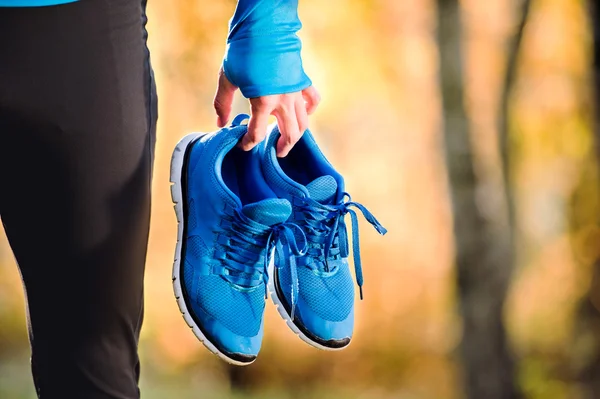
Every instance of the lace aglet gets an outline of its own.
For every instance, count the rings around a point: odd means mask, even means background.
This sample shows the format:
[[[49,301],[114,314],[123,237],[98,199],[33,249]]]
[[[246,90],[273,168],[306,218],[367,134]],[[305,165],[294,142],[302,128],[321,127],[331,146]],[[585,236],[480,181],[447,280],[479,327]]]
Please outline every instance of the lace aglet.
[[[295,307],[293,307],[291,311],[291,321],[293,322],[295,319]]]
[[[359,286],[360,300],[363,300],[363,290],[362,286]]]

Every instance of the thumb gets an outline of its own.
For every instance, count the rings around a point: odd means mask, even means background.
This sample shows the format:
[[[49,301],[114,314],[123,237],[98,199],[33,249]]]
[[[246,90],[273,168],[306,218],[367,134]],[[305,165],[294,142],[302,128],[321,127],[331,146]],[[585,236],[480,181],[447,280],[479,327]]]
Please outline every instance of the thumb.
[[[217,123],[218,127],[223,127],[227,125],[232,109],[232,105],[235,92],[238,88],[228,80],[222,68],[221,68],[216,92],[213,103],[217,116]]]
[[[315,111],[321,100],[320,95],[314,86],[310,86],[302,91],[302,95],[306,103],[306,111],[309,116]]]

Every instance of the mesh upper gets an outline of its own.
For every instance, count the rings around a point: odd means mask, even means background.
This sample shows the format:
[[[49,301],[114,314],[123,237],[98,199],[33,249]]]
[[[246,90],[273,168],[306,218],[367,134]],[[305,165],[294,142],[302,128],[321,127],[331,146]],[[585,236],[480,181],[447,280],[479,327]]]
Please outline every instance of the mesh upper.
[[[190,257],[193,259],[198,260],[203,257],[209,255],[209,250],[202,240],[199,236],[191,236],[186,241],[186,257]]]
[[[273,160],[263,160],[262,165],[262,169],[266,180],[272,187],[277,189],[278,194],[285,193],[286,199],[291,199],[291,195],[302,196],[302,191],[282,179],[274,165],[277,161],[275,157]],[[278,135],[272,132],[267,140],[270,141],[266,145],[268,152],[275,145]],[[267,158],[272,155],[267,154]]]
[[[179,267],[183,267],[184,277],[184,284],[186,284],[186,289],[190,290],[189,289],[192,285],[188,286],[188,283],[190,283],[193,281],[194,271],[193,273],[193,268],[185,262],[184,261],[182,266]]]
[[[323,204],[327,204],[331,203],[338,189],[338,185],[334,177],[329,175],[325,175],[317,178],[305,186],[312,199],[319,202]]]
[[[212,317],[218,321],[235,334],[249,337],[254,336],[259,332],[264,306],[264,284],[250,290],[242,290],[235,287],[218,275],[195,275],[193,266],[200,258],[209,254],[209,250],[199,236],[191,236],[186,243],[186,256],[183,265],[184,282],[190,299]]]
[[[315,314],[325,320],[335,322],[346,320],[353,309],[354,295],[354,285],[347,261],[343,259],[335,261],[330,261],[330,265],[338,268],[338,272],[331,276],[316,275],[310,268],[303,266],[297,266],[299,295],[304,303]],[[338,184],[333,176],[326,175],[318,178],[306,186],[311,198],[323,203],[330,203],[338,189]],[[273,158],[263,162],[263,170],[270,185],[287,194],[290,198],[294,196],[303,197],[302,191],[285,181],[279,174],[274,165],[277,158]],[[279,282],[287,302],[291,304],[290,292],[291,278],[288,262],[278,272]],[[277,134],[272,133],[267,146],[270,150],[277,138]],[[290,220],[295,223],[299,220]],[[297,240],[301,239],[297,234]]]
[[[302,299],[311,310],[320,317],[329,321],[342,321],[346,319],[352,310],[354,299],[354,290],[352,278],[346,260],[330,261],[331,265],[336,264],[339,269],[333,276],[325,277],[315,274],[310,268],[299,266],[298,268],[299,294]],[[280,283],[289,305],[291,303],[290,296],[291,277],[289,267],[283,267],[278,273]]]
[[[189,231],[194,230],[197,226],[196,212],[194,200],[193,198],[189,200],[188,207],[187,223]]]
[[[264,295],[264,285],[260,285],[248,291],[242,291],[235,288],[228,282],[218,275],[199,276],[198,289],[195,296],[197,302],[202,308],[206,312],[221,323],[228,329],[234,333],[243,336],[249,337],[257,335],[260,329],[261,321],[265,304]]]
[[[210,258],[214,249],[221,246],[215,242],[204,242],[200,236],[185,237],[186,243],[185,261],[182,262],[184,282],[189,299],[192,303],[220,323],[234,334],[247,337],[253,337],[259,333],[265,304],[264,295],[265,289],[263,284],[251,289],[240,289],[227,281],[219,275],[200,275],[194,272],[194,266],[201,262],[205,262],[207,257]],[[200,189],[200,187],[209,184],[212,190],[219,192],[220,197],[224,199],[228,197],[218,180],[215,173],[207,173],[200,170],[201,165],[199,161],[209,154],[203,149],[195,149],[190,158],[188,166],[188,172],[190,176],[203,175],[198,179],[188,179],[188,210],[186,220],[189,232],[198,228],[198,206],[189,193]],[[211,164],[215,164],[217,156],[227,146],[232,145],[226,139],[211,151]],[[199,140],[196,145],[201,145]]]
[[[271,226],[276,224],[285,222],[289,217],[291,213],[291,206],[288,200],[275,198],[271,198],[243,206],[242,210],[245,215],[256,222],[267,226]]]

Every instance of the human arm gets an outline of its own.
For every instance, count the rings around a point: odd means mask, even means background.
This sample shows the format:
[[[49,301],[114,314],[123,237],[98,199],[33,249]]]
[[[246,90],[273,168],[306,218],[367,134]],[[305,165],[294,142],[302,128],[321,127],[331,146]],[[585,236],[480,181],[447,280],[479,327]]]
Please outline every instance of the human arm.
[[[214,101],[214,106],[218,116],[217,123],[219,127],[226,126],[230,117],[234,93],[239,88],[244,96],[250,100],[251,116],[247,133],[241,141],[241,147],[245,150],[251,149],[265,137],[269,115],[276,116],[282,136],[278,143],[277,156],[285,156],[301,136],[308,126],[308,115],[314,112],[320,100],[319,94],[302,68],[301,43],[296,33],[302,27],[297,14],[298,0],[239,0],[235,13],[231,21],[223,65],[220,71],[217,90]]]

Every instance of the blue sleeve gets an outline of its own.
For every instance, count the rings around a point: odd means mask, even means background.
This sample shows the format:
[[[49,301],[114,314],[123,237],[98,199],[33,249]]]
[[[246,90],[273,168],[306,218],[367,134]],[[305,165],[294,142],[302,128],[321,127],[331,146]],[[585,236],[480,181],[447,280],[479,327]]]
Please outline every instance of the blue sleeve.
[[[296,33],[302,26],[297,14],[298,0],[239,0],[235,13],[230,22],[226,53],[224,58],[223,67],[226,77],[235,85],[239,87],[244,97],[251,98],[274,94],[282,94],[300,91],[313,84],[303,70],[301,56],[301,42]]]

